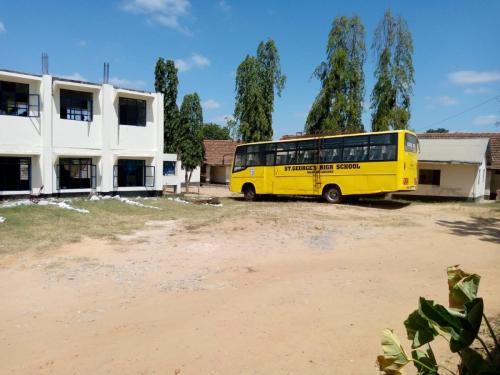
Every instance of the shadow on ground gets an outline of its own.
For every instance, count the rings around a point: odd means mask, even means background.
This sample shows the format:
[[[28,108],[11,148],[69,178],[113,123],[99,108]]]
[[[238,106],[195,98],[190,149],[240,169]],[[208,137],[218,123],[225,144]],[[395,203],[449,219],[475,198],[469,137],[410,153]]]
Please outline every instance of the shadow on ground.
[[[473,217],[472,219],[467,221],[459,220],[454,221],[442,220],[438,220],[436,224],[449,228],[453,234],[461,236],[473,236],[477,237],[481,240],[500,244],[500,219],[494,218],[487,218]]]
[[[360,199],[358,200],[346,198],[342,205],[348,205],[371,208],[392,210],[404,208],[411,204],[411,202],[407,202],[391,200],[377,199]],[[320,197],[300,196],[272,195],[263,195],[258,197],[257,202],[272,202],[276,203],[297,202],[316,202],[319,204],[329,204]],[[231,197],[230,199],[237,201],[245,201],[244,197]]]

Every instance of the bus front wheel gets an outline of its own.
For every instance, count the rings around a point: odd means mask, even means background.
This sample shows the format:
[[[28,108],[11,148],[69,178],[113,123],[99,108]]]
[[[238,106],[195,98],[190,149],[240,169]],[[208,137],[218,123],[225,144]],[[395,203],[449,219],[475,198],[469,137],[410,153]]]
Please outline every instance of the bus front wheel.
[[[340,189],[336,186],[326,186],[323,192],[323,198],[329,203],[335,203],[333,204],[340,203],[342,200],[342,195]]]
[[[252,201],[256,200],[256,194],[255,189],[253,185],[249,184],[244,186],[243,191],[244,197],[246,201]]]

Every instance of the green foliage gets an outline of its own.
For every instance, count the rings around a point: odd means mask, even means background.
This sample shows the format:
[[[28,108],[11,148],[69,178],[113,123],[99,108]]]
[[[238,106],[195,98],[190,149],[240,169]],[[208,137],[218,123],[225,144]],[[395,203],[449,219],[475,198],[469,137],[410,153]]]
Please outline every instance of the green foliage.
[[[229,140],[230,138],[230,131],[227,127],[223,127],[217,124],[213,123],[204,123],[202,129],[203,135],[203,139],[210,140]]]
[[[479,336],[479,330],[484,317],[485,323],[490,327],[488,322],[483,313],[484,307],[482,298],[477,297],[477,293],[480,279],[479,275],[466,273],[457,266],[452,266],[447,269],[450,301],[450,307],[448,308],[420,296],[418,309],[411,313],[404,323],[407,333],[408,339],[412,340],[412,359],[408,358],[396,337],[387,329],[383,331],[382,346],[384,354],[378,357],[379,368],[387,374],[401,374],[401,368],[409,362],[413,362],[419,375],[438,374],[438,370],[445,367],[437,364],[430,344],[436,337],[441,336],[448,341],[451,352],[460,354],[461,362],[458,374],[463,375],[477,375],[498,374],[500,370],[498,358],[496,362],[483,341]],[[471,348],[472,343],[476,340],[480,342],[488,355],[487,360],[480,353]],[[495,351],[500,351],[494,332],[490,330],[491,335],[496,346]],[[452,370],[446,369],[447,372],[454,374]]]
[[[164,152],[174,153],[178,152],[179,144],[179,110],[177,105],[178,85],[177,69],[173,60],[166,60],[160,57],[157,61],[155,69],[155,88],[156,92],[161,92],[164,96]]]
[[[410,101],[414,79],[414,69],[412,60],[413,50],[413,44],[412,37],[405,20],[401,17],[394,17],[388,9],[383,18],[376,28],[372,48],[378,59],[375,75],[376,81],[371,97],[372,119],[372,131],[381,131],[393,129],[408,129],[410,117]]]
[[[383,351],[383,355],[378,356],[377,360],[379,365],[380,370],[389,375],[397,375],[402,374],[402,368],[412,361],[411,360],[404,350],[399,340],[392,330],[386,329],[382,331],[383,336],[381,343]]]
[[[186,172],[186,187],[188,189],[192,173],[195,168],[201,165],[204,159],[203,130],[203,120],[202,109],[198,93],[194,93],[184,96],[180,111],[179,134],[179,140],[178,147],[181,163]]]
[[[326,60],[317,67],[313,75],[321,81],[321,89],[315,100],[307,117],[305,129],[305,133],[318,133],[326,131],[343,132],[360,132],[364,130],[361,117],[363,108],[364,80],[363,65],[366,59],[365,36],[364,27],[359,17],[355,16],[351,18],[343,16],[334,19],[328,39],[326,51]]]
[[[442,128],[438,128],[434,129],[429,129],[425,132],[428,133],[448,133],[449,131],[448,129]]]
[[[272,122],[272,115],[274,108],[274,103],[275,91],[280,97],[287,77],[281,73],[280,58],[274,41],[270,39],[266,42],[261,42],[258,47],[256,57],[247,55],[238,67],[236,74],[236,101],[234,115],[236,121],[239,122],[239,129],[236,133],[240,134],[244,142],[250,142],[271,140],[273,135]]]

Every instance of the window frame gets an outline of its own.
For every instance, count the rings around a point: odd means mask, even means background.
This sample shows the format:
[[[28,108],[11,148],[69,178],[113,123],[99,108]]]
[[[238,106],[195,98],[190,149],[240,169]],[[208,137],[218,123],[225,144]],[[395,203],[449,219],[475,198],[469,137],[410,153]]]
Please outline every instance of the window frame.
[[[118,115],[119,125],[130,126],[146,127],[147,123],[147,100],[125,97],[120,96],[118,102]],[[125,120],[129,122],[122,121],[122,106],[129,110],[135,107],[136,112],[134,117],[131,121],[130,119]],[[135,104],[135,106],[129,105],[133,103]],[[128,102],[128,105],[124,104]]]
[[[162,168],[163,166],[163,176],[175,176],[176,174],[176,166],[177,162],[175,161],[165,161],[164,159],[163,163]],[[173,163],[173,173],[166,173],[166,169],[165,167],[166,163]]]
[[[38,94],[30,94],[30,84],[26,83],[0,80],[0,115],[22,117],[39,117],[40,109],[40,102]],[[13,90],[6,90],[5,86],[9,86],[13,85]],[[14,104],[9,105],[9,96],[14,96],[10,98]],[[24,96],[24,99],[20,98]]]
[[[57,186],[59,190],[92,189],[96,189],[96,166],[92,162],[92,158],[73,158],[69,157],[67,158],[59,158],[59,163],[57,167],[58,176]],[[65,166],[69,166],[68,170],[70,175],[69,180],[88,180],[88,186],[83,186],[61,187],[61,180],[62,170]],[[71,174],[75,171],[78,171],[78,176],[72,178]],[[82,174],[85,173],[86,177]]]
[[[59,109],[60,119],[73,121],[88,122],[93,122],[93,102],[94,96],[92,92],[64,89],[60,89],[59,98]],[[86,109],[80,104],[85,101],[87,104]],[[66,117],[63,117],[63,108],[65,109]],[[75,117],[80,115],[80,119]],[[63,94],[66,97],[63,99]]]

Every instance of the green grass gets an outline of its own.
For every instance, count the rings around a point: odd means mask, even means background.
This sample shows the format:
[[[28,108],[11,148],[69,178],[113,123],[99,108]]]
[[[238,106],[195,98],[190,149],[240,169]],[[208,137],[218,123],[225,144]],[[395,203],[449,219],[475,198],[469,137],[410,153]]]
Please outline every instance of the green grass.
[[[75,207],[88,209],[91,213],[85,214],[60,208],[56,206],[21,206],[9,208],[0,208],[0,216],[6,217],[7,221],[0,225],[0,255],[22,251],[54,249],[65,243],[80,241],[83,237],[114,239],[116,235],[129,233],[144,226],[145,222],[152,220],[184,220],[186,225],[201,226],[205,223],[215,221],[231,215],[236,215],[240,208],[244,208],[241,202],[230,199],[223,200],[223,207],[178,203],[162,198],[157,199],[137,200],[145,204],[159,207],[161,210],[134,206],[115,200],[90,201],[85,199],[73,199],[69,204]]]

